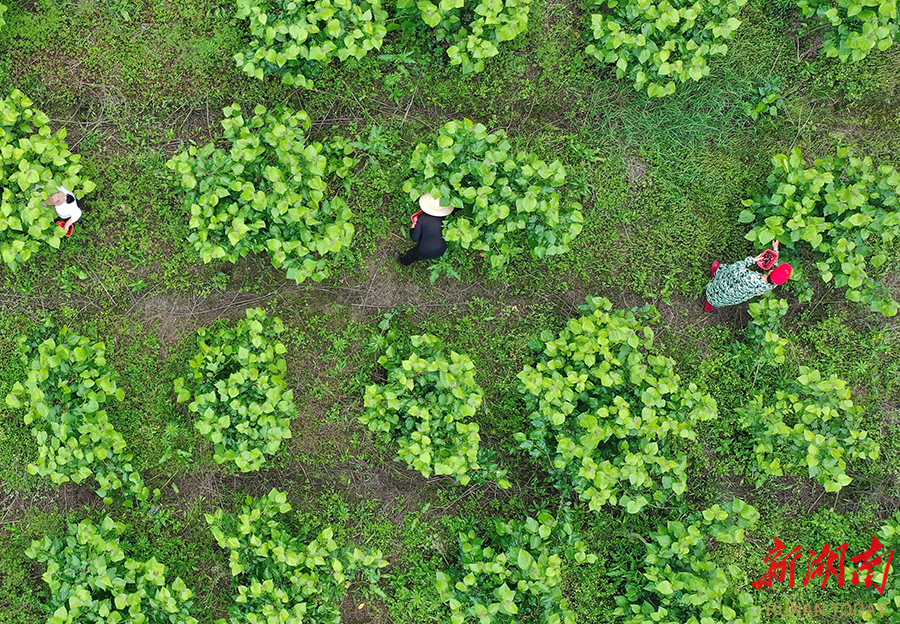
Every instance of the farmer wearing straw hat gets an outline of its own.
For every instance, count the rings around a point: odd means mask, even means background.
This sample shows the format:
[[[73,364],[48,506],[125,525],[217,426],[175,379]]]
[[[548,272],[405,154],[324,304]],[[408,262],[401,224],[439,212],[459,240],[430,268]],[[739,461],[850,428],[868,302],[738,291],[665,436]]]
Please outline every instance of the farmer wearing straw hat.
[[[81,219],[82,213],[73,194],[62,186],[57,186],[57,192],[50,195],[46,202],[47,205],[54,206],[58,215],[62,221],[55,222],[67,231],[67,236],[71,235],[74,223]]]
[[[754,264],[763,261],[766,251],[755,257],[749,256],[743,260],[729,265],[720,265],[719,261],[715,261],[711,268],[713,280],[707,285],[705,311],[712,312],[719,308],[738,304],[773,290],[775,286],[786,282],[792,273],[792,266],[788,264],[782,264],[761,274],[748,268]],[[778,248],[777,239],[773,245],[776,255]]]
[[[420,212],[412,216],[413,227],[410,231],[410,238],[419,244],[401,256],[399,252],[395,252],[395,257],[401,265],[408,266],[414,262],[421,260],[440,258],[446,251],[447,245],[442,236],[442,229],[443,219],[453,211],[453,206],[443,206],[428,192],[419,197]]]

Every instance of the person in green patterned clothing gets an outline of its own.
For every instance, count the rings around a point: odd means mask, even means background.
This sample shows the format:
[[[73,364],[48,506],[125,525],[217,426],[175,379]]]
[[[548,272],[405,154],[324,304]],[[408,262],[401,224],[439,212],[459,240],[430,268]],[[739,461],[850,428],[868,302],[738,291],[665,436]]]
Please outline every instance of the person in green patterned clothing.
[[[738,304],[773,290],[775,286],[786,282],[792,273],[792,266],[788,264],[782,264],[764,273],[753,271],[750,267],[762,259],[763,253],[755,257],[749,256],[743,260],[732,264],[722,265],[716,260],[711,267],[713,280],[707,285],[705,311],[712,312],[719,308]],[[773,242],[773,248],[778,252],[778,240]]]

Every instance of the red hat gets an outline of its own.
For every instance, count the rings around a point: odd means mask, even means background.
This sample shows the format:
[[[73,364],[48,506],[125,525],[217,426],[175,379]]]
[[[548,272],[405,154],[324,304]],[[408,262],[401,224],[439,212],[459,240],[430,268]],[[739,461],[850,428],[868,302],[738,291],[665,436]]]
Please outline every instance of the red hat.
[[[788,280],[793,270],[791,264],[782,264],[773,270],[770,276],[770,281],[774,284],[783,284]]]

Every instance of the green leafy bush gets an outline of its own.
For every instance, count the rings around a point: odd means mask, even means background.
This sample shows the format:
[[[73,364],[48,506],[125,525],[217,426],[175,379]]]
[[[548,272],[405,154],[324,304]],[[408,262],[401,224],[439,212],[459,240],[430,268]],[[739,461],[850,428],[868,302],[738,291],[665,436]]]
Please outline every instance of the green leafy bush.
[[[167,586],[164,566],[153,558],[144,562],[128,558],[119,539],[126,527],[107,516],[98,528],[88,519],[77,525],[69,525],[66,538],[52,540],[48,537],[33,542],[25,554],[48,566],[42,577],[50,586],[51,598],[48,606],[52,613],[46,624],[106,624],[112,622],[155,624],[197,624],[197,620],[189,615],[191,592],[179,577]]]
[[[336,59],[342,62],[350,58],[360,59],[373,49],[380,49],[386,32],[387,13],[381,8],[381,0],[237,0],[237,19],[248,19],[252,38],[249,50],[235,55],[236,64],[248,75],[260,79],[266,74],[280,75],[283,83],[313,89],[312,79],[320,74],[325,65]]]
[[[117,385],[118,375],[105,360],[105,343],[95,343],[64,328],[58,331],[49,323],[34,337],[22,336],[19,341],[23,361],[28,368],[25,382],[16,382],[6,398],[7,405],[13,408],[26,407],[25,424],[34,424],[32,431],[38,446],[39,454],[37,462],[28,466],[29,473],[50,477],[54,483],[61,484],[70,481],[81,483],[92,477],[100,484],[97,493],[110,504],[114,494],[123,496],[125,505],[132,506],[135,499],[147,500],[150,493],[139,473],[133,469],[124,438],[111,424],[104,406],[114,399],[122,401],[125,393]]]
[[[759,394],[739,410],[739,426],[750,432],[756,442],[755,451],[759,468],[765,474],[779,476],[806,468],[810,478],[815,478],[830,492],[837,492],[853,480],[846,474],[846,459],[877,459],[880,452],[879,445],[868,437],[868,431],[858,428],[857,422],[862,411],[860,407],[854,405],[846,382],[832,375],[825,380],[818,370],[800,366],[800,374],[787,391],[777,390],[774,404]]]
[[[180,378],[174,382],[179,403],[193,398],[188,409],[199,416],[194,427],[215,445],[214,459],[217,463],[232,462],[243,472],[257,470],[265,463],[265,456],[277,453],[283,440],[291,437],[290,423],[297,415],[292,393],[284,379],[286,364],[283,356],[287,349],[276,337],[285,330],[280,318],[269,319],[261,308],[246,310],[246,318],[233,329],[223,329],[213,334],[202,328],[198,330],[200,351],[189,363],[193,373],[187,380]]]
[[[458,568],[448,573],[436,572],[436,586],[442,601],[451,608],[451,624],[477,621],[483,624],[497,623],[538,622],[545,624],[574,624],[575,617],[561,591],[562,569],[565,562],[594,563],[597,555],[587,553],[586,545],[577,537],[569,521],[560,522],[547,512],[541,512],[536,520],[530,516],[523,522],[513,520],[508,522],[496,521],[494,530],[487,539],[478,536],[474,530],[459,533],[460,558]]]
[[[847,287],[846,298],[869,303],[872,310],[891,316],[897,314],[900,305],[869,273],[870,268],[882,267],[889,259],[884,247],[900,236],[900,172],[889,166],[874,167],[871,158],[860,159],[851,155],[847,148],[840,148],[834,158],[818,159],[806,170],[799,148],[794,148],[789,155],[779,154],[773,158],[775,169],[767,181],[768,193],[742,201],[749,208],[741,211],[740,222],[754,224],[746,239],[765,245],[777,238],[784,249],[798,252],[802,244],[808,245],[822,259],[816,264],[825,283],[833,280],[837,287]]]
[[[359,420],[373,431],[383,432],[386,443],[396,440],[400,448],[397,457],[427,478],[433,474],[454,476],[460,483],[467,484],[473,477],[482,482],[476,472],[484,469],[499,477],[499,486],[507,488],[511,485],[501,477],[506,473],[498,470],[480,448],[479,427],[477,423],[464,421],[473,418],[482,405],[483,391],[475,380],[475,366],[468,356],[451,350],[448,355],[441,340],[430,334],[410,336],[408,342],[401,340],[397,330],[391,330],[386,337],[387,349],[377,362],[387,369],[387,383],[366,386],[364,401],[365,409]]]
[[[823,24],[813,29],[818,30],[825,25],[823,49],[828,57],[837,57],[843,62],[849,60],[856,62],[866,57],[873,49],[886,50],[893,44],[900,29],[896,0],[794,0],[805,17],[816,17]]]
[[[518,375],[531,421],[531,431],[515,434],[520,446],[534,456],[547,459],[559,487],[567,494],[573,489],[594,511],[609,503],[622,506],[630,513],[637,513],[653,501],[659,505],[672,495],[681,496],[686,488],[687,455],[677,449],[677,439],[695,440],[694,423],[717,416],[716,400],[698,390],[693,382],[684,388],[671,358],[652,354],[654,332],[642,324],[657,312],[650,306],[636,316],[635,311],[611,311],[613,305],[604,298],[588,298],[585,316],[570,320],[556,339],[548,330],[528,345],[541,352],[536,366],[526,366]]]
[[[776,78],[757,88],[757,93],[752,101],[745,105],[745,113],[755,121],[761,116],[767,115],[771,117],[777,116],[779,111],[784,107],[784,102],[781,96],[780,82],[780,78]]]
[[[224,108],[224,135],[231,145],[228,150],[209,144],[199,149],[191,146],[168,161],[167,166],[179,175],[191,215],[190,227],[193,231],[188,239],[206,263],[219,258],[233,262],[252,253],[268,252],[276,268],[286,268],[287,278],[300,283],[310,278],[319,282],[329,274],[324,256],[348,247],[355,231],[350,221],[352,214],[345,201],[338,197],[329,198],[327,179],[333,174],[344,178],[356,161],[350,157],[352,149],[342,138],[335,138],[326,145],[307,141],[306,133],[313,123],[305,112],[279,105],[271,112],[261,105],[256,107],[252,117],[245,119],[238,104]]]
[[[726,41],[733,37],[733,32],[742,24],[735,16],[748,0],[713,0],[703,3],[681,0],[592,0],[591,5],[598,9],[606,7],[610,12],[591,14],[594,43],[587,47],[586,52],[601,61],[615,64],[617,78],[629,77],[638,91],[645,89],[650,97],[661,97],[675,93],[677,85],[692,80],[697,81],[709,74],[707,59],[715,55],[726,55],[728,48]]]
[[[6,23],[2,16],[7,10],[7,8],[4,4],[0,3],[0,28],[2,28]]]
[[[61,129],[53,134],[46,114],[33,108],[33,102],[17,90],[13,90],[10,97],[0,100],[0,215],[0,256],[10,271],[31,258],[44,242],[57,250],[66,231],[54,224],[58,216],[54,208],[44,203],[60,184],[80,196],[93,190],[96,184],[80,177],[80,156],[69,151],[65,139],[67,130]]]
[[[689,622],[708,624],[756,624],[761,621],[762,609],[754,603],[754,596],[747,590],[748,580],[746,572],[735,565],[720,566],[708,554],[711,539],[721,544],[731,545],[744,543],[745,530],[752,530],[760,516],[757,510],[739,499],[721,506],[717,504],[688,518],[687,522],[671,521],[651,534],[652,542],[647,544],[643,568],[628,580],[626,595],[616,597],[617,607],[614,614],[626,616],[625,624],[681,624]]]
[[[502,267],[528,247],[535,258],[565,253],[573,240],[581,231],[583,219],[580,203],[573,203],[569,211],[561,215],[559,189],[565,184],[566,170],[558,160],[548,164],[533,154],[524,152],[513,155],[504,130],[488,134],[484,125],[465,120],[447,122],[439,131],[437,141],[433,145],[418,144],[409,163],[414,174],[402,187],[414,201],[423,193],[430,193],[444,205],[451,205],[457,210],[444,222],[444,236],[450,248],[457,246],[480,251],[490,258],[492,268]]]
[[[781,325],[781,321],[788,311],[788,300],[766,297],[750,303],[749,308],[751,319],[747,330],[749,341],[753,345],[757,363],[772,365],[785,363],[785,349],[790,342],[778,334]]]
[[[435,36],[439,42],[448,44],[447,52],[451,65],[460,65],[464,74],[484,71],[484,60],[495,56],[499,53],[498,44],[515,38],[527,28],[531,0],[440,0],[433,2],[426,0],[398,0],[397,5],[401,18],[406,18],[405,25],[410,26],[423,22],[435,31]]]
[[[333,530],[328,526],[309,542],[310,535],[303,537],[292,535],[289,528],[278,519],[292,509],[283,493],[274,488],[269,494],[259,499],[248,497],[239,516],[226,514],[220,509],[206,519],[219,546],[229,551],[229,565],[233,576],[239,577],[238,595],[230,609],[231,622],[255,624],[340,624],[341,618],[339,606],[347,590],[360,574],[376,592],[381,569],[389,564],[378,550],[362,551],[357,548],[339,547],[333,538]]]

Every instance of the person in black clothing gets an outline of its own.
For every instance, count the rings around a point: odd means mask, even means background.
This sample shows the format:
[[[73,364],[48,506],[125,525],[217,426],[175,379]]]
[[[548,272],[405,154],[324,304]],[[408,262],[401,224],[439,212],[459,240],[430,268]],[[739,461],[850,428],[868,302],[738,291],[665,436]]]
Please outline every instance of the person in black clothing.
[[[420,212],[413,216],[413,226],[410,232],[410,238],[419,244],[401,256],[398,251],[395,256],[401,265],[408,266],[414,262],[421,260],[440,258],[445,252],[448,246],[442,236],[443,218],[453,212],[453,206],[443,206],[430,194],[426,193],[419,198]]]

